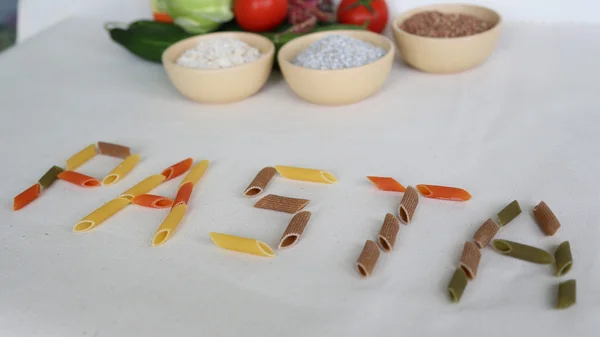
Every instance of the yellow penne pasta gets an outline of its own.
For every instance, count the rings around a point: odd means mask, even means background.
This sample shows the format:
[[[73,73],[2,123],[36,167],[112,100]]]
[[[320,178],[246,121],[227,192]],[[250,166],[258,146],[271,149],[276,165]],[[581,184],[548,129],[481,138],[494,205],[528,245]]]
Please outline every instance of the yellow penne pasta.
[[[276,166],[277,172],[282,176],[289,179],[305,181],[331,184],[337,182],[336,177],[332,174],[326,171],[314,169],[300,168],[296,167],[282,166]]]
[[[74,226],[73,231],[76,232],[83,232],[91,230],[116,213],[127,206],[131,201],[127,199],[123,198],[117,198],[110,201],[88,215],[81,220]]]
[[[167,178],[160,174],[156,175],[153,175],[145,179],[120,195],[119,197],[128,199],[131,201],[134,197],[142,194],[146,194],[159,185]]]
[[[210,235],[212,241],[218,246],[225,249],[251,254],[268,257],[273,257],[275,255],[271,247],[270,248],[267,244],[255,239],[240,237],[226,234],[211,232]]]
[[[210,162],[207,160],[203,160],[194,165],[188,173],[183,179],[179,186],[181,186],[187,182],[191,182],[195,185],[201,178],[204,174],[209,165]]]
[[[112,185],[120,181],[124,177],[138,164],[140,160],[140,156],[138,154],[134,154],[127,157],[106,176],[102,181],[102,185],[105,186]]]
[[[97,152],[95,144],[91,144],[85,148],[69,158],[66,163],[66,170],[74,170],[76,169],[95,156]]]
[[[161,245],[171,238],[172,235],[181,221],[185,213],[187,208],[187,204],[179,204],[172,208],[167,216],[159,227],[156,233],[152,242],[152,246],[156,247]]]

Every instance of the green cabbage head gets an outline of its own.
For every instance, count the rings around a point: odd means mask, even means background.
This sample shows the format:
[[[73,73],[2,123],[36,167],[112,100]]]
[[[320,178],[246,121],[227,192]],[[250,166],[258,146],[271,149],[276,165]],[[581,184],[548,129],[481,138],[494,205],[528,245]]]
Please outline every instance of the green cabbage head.
[[[227,22],[233,19],[232,4],[232,0],[164,0],[169,14],[174,19],[174,23],[189,33],[196,34],[200,34],[210,32],[216,30],[220,24]]]

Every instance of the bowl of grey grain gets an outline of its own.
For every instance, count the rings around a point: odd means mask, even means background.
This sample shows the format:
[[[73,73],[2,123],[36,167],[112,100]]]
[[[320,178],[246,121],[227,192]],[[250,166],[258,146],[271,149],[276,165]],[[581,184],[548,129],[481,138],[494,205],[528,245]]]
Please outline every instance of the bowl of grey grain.
[[[495,49],[500,35],[501,21],[500,15],[494,10],[480,6],[463,4],[439,4],[412,9],[399,15],[393,23],[393,29],[400,55],[408,65],[425,72],[436,73],[454,73],[464,71],[478,66],[486,61]]]
[[[361,101],[374,94],[383,86],[391,70],[394,58],[395,50],[393,42],[385,36],[368,31],[354,30],[332,30],[332,31],[313,33],[294,39],[283,46],[278,54],[278,62],[286,83],[296,95],[312,103],[331,106],[352,104]]]

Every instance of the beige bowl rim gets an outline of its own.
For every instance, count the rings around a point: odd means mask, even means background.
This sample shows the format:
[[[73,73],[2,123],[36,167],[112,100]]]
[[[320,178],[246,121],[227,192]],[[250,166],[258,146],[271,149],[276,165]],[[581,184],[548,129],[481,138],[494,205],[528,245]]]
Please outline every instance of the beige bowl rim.
[[[381,63],[385,62],[389,54],[395,53],[395,44],[391,39],[384,35],[364,30],[331,30],[329,31],[315,32],[293,39],[282,46],[278,53],[277,58],[280,65],[284,63],[291,68],[300,69],[304,71],[309,71],[323,73],[325,72],[338,73],[354,71],[365,67],[376,66]],[[305,68],[294,64],[289,60],[283,58],[284,50],[291,48],[295,44],[301,43],[304,39],[309,39],[316,36],[339,35],[352,35],[348,33],[356,33],[356,32],[373,35],[381,38],[385,41],[389,48],[389,49],[382,57],[375,61],[358,67],[339,69],[323,69],[325,70],[317,69]]]
[[[440,3],[438,4],[431,4],[412,8],[397,15],[393,22],[393,30],[398,33],[429,40],[466,40],[482,36],[491,34],[496,30],[498,30],[503,20],[501,15],[496,11],[488,7],[478,5],[463,3]],[[447,8],[457,6],[470,7],[488,11],[499,18],[493,27],[483,32],[472,35],[460,37],[444,38],[422,36],[410,33],[405,31],[399,27],[399,22],[405,20],[411,16],[424,11]]]
[[[248,32],[240,32],[233,31],[229,32],[218,32],[199,35],[190,37],[177,42],[168,47],[163,53],[161,58],[163,65],[169,64],[169,66],[192,72],[198,73],[233,72],[245,68],[254,66],[258,62],[265,58],[268,58],[275,53],[275,47],[272,41],[265,37],[259,34]],[[192,41],[197,42],[201,40],[223,37],[223,36],[227,36],[238,40],[240,36],[251,36],[262,40],[267,43],[268,47],[266,52],[262,52],[258,59],[254,61],[240,65],[227,68],[206,69],[190,68],[179,65],[173,60],[167,56],[175,49],[179,49],[181,45],[188,44]],[[250,44],[253,47],[257,48],[257,47]],[[180,54],[175,57],[179,57]]]

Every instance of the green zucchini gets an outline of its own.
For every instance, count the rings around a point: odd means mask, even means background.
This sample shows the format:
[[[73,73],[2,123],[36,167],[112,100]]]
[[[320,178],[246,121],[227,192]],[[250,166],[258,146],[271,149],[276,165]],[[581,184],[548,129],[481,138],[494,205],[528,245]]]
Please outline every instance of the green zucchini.
[[[173,24],[167,23],[158,22],[149,20],[140,20],[132,23],[128,26],[128,30],[139,32],[148,33],[153,33],[158,35],[183,36],[188,37],[193,35],[186,32],[178,26]]]
[[[120,44],[132,53],[146,60],[159,63],[161,62],[162,53],[172,44],[187,37],[175,36],[157,36],[156,34],[144,32],[139,32],[118,28],[114,28],[110,30],[110,37],[116,42]]]
[[[109,23],[104,26],[109,32],[111,39],[121,45],[132,53],[143,59],[153,62],[161,63],[162,53],[171,45],[186,38],[193,36],[177,26],[173,24],[157,22],[148,20],[140,20],[132,23],[127,26],[120,24]],[[280,33],[269,32],[260,34],[272,40],[275,45],[275,54],[286,43],[305,34],[293,33]],[[365,30],[363,26],[337,24],[318,25],[313,32],[341,29],[352,29]],[[242,29],[233,21],[222,25],[218,31],[239,31]],[[277,67],[277,61],[274,66]]]

